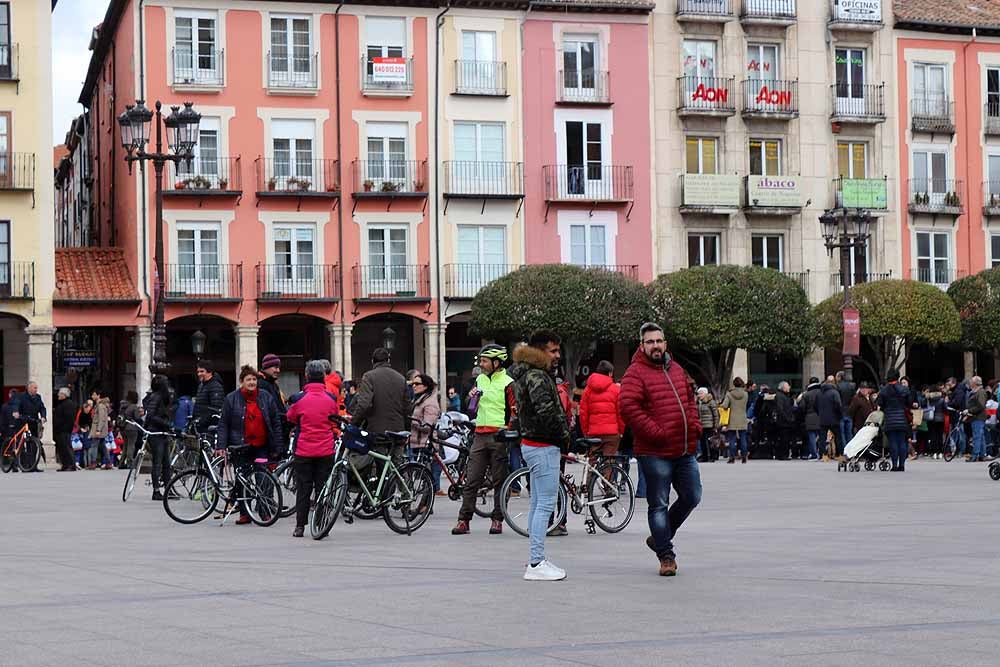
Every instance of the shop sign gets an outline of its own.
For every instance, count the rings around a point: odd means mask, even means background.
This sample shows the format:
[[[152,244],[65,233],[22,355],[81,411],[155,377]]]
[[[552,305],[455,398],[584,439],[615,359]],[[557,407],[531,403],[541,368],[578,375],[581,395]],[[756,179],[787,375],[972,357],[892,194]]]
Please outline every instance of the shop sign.
[[[858,310],[854,308],[844,308],[842,312],[843,316],[843,332],[844,336],[843,354],[849,356],[858,356],[860,353],[860,314]]]
[[[795,176],[747,176],[747,204],[756,207],[802,207],[802,198],[799,179]]]
[[[738,207],[740,202],[740,177],[736,175],[696,174],[685,174],[683,184],[683,205],[711,207],[715,206],[732,207]]]
[[[728,102],[728,88],[710,86],[700,83],[692,93],[691,99],[695,102],[704,102],[724,104]]]
[[[882,18],[882,5],[881,0],[835,0],[834,10],[836,19],[841,20],[859,22],[881,22]]]
[[[372,59],[372,80],[376,83],[406,83],[407,79],[407,72],[406,59],[401,57],[376,57]]]
[[[62,353],[64,366],[68,368],[86,368],[93,367],[98,365],[96,351],[92,350],[64,350]]]
[[[762,85],[755,99],[755,103],[759,105],[781,106],[790,107],[792,103],[792,92],[788,90],[781,90],[769,88],[767,85]]]
[[[881,210],[887,210],[887,188],[885,179],[851,179],[843,178],[841,182],[841,206],[845,208],[861,208]]]

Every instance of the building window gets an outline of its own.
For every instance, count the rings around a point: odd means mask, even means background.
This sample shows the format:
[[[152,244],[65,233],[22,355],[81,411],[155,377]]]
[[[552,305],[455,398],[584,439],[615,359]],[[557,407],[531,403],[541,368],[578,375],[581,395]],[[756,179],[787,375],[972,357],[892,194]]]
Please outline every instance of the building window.
[[[714,138],[694,137],[687,137],[686,142],[686,173],[693,174],[714,174],[718,173],[717,157],[718,153],[718,140]]]
[[[835,84],[837,113],[841,115],[863,115],[867,110],[865,102],[865,68],[866,58],[864,49],[835,49]]]
[[[407,143],[406,138],[408,127],[405,123],[368,123],[366,127],[367,137],[367,148],[366,179],[372,182],[374,189],[378,192],[387,183],[398,190],[411,190],[410,177],[407,167]]]
[[[914,67],[914,77],[913,86],[915,99],[913,113],[917,115],[924,115],[939,116],[947,114],[947,98],[945,88],[945,66],[938,64],[928,64],[916,63]]]
[[[10,258],[11,254],[10,221],[0,221],[0,295],[8,295],[12,294],[12,282]]]
[[[272,175],[276,182],[276,190],[298,189],[297,182],[313,180],[313,173],[315,122],[310,120],[280,120],[273,120],[271,125],[273,160],[273,170]]]
[[[13,75],[12,64],[10,18],[10,2],[0,2],[0,78],[9,78]]]
[[[574,121],[567,121],[565,125],[566,134],[567,184],[567,193],[571,195],[585,195],[588,191],[593,192],[601,191],[603,177],[603,129],[601,123]]]
[[[189,287],[195,287],[204,282],[218,281],[220,277],[220,227],[219,223],[195,222],[178,222],[177,227],[177,267],[175,275]]]
[[[202,176],[210,181],[210,187],[218,187],[218,178],[220,174],[220,158],[219,154],[221,121],[217,118],[202,117],[199,127],[199,139],[197,144],[194,148],[194,158],[191,162],[185,161],[178,162],[176,168],[178,176],[186,177],[198,175]]]
[[[311,225],[276,224],[273,230],[273,259],[274,269],[271,275],[283,281],[312,281],[314,276],[315,250],[315,228]],[[305,290],[287,289],[283,291],[301,291],[305,293]]]
[[[602,267],[607,265],[608,250],[607,245],[607,226],[594,224],[592,225],[570,225],[570,263],[579,266],[589,266]]]
[[[913,156],[913,176],[911,190],[911,198],[916,193],[928,195],[932,205],[943,205],[946,195],[949,191],[947,156],[946,152],[930,151],[914,151]]]
[[[174,74],[175,83],[221,83],[220,63],[218,59],[219,51],[217,44],[217,19],[215,14],[210,12],[198,12],[178,11],[175,17]]]
[[[689,266],[693,267],[700,266],[719,265],[720,261],[720,246],[721,240],[719,234],[688,234],[688,244]]]
[[[856,179],[862,179],[867,178],[867,144],[860,142],[837,142],[838,170],[838,174],[841,178]]]
[[[716,43],[712,41],[692,40],[683,40],[683,59],[682,68],[684,76],[697,81],[703,79],[711,79],[716,76],[715,57]]]
[[[456,122],[454,126],[454,153],[456,160],[467,162],[502,162],[504,157],[504,125],[500,123]]]
[[[950,235],[946,232],[921,232],[916,233],[917,247],[917,280],[938,285],[946,285],[950,283]]]
[[[367,17],[365,21],[366,30],[365,53],[367,83],[371,85],[375,83],[374,74],[375,58],[405,58],[406,44],[406,24],[404,18],[372,17]]]
[[[987,93],[986,97],[987,109],[987,116],[991,119],[996,119],[1000,118],[1000,68],[987,68],[986,72],[987,78]]]
[[[463,265],[506,265],[505,238],[505,228],[498,226],[471,226],[460,225],[458,229],[458,243],[457,254],[458,262]]]
[[[406,267],[408,255],[408,229],[404,226],[386,226],[368,226],[368,260],[370,267],[369,278],[381,281],[387,280],[404,281],[408,278]]]
[[[778,62],[779,46],[772,44],[758,44],[750,43],[747,48],[747,78],[758,80],[778,80]]]
[[[574,91],[580,96],[593,92],[596,86],[598,66],[598,40],[596,36],[574,36],[566,35],[563,42],[563,83],[565,91]]]
[[[780,161],[780,140],[770,139],[751,139],[749,143],[750,159],[750,174],[762,176],[776,176],[781,174]]]
[[[783,237],[780,235],[753,235],[751,240],[752,242],[752,264],[755,266],[774,269],[779,271],[783,271]]]
[[[0,112],[0,186],[8,186],[13,182],[12,163],[12,156],[10,135],[11,117],[11,112]]]
[[[991,237],[991,268],[997,268],[1000,264],[1000,234],[993,234]],[[2,259],[1,255],[0,259]]]
[[[498,80],[499,71],[495,68],[494,64],[497,59],[497,44],[496,33],[491,31],[462,31],[462,54],[459,69],[459,87],[464,90],[495,91],[502,88],[504,82]]]
[[[315,74],[313,67],[311,32],[311,20],[307,17],[272,17],[270,23],[271,48],[270,53],[270,84],[276,86],[301,87],[315,87]]]
[[[988,198],[985,203],[987,206],[994,207],[1000,206],[1000,154],[992,154],[988,156],[988,173],[987,192]]]

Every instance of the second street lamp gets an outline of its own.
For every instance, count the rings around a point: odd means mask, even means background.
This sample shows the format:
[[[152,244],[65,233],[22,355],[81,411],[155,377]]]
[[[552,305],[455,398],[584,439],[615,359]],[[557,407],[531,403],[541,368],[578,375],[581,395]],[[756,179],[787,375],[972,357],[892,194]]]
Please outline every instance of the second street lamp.
[[[152,162],[155,174],[155,225],[153,307],[153,354],[150,370],[153,375],[165,375],[169,369],[166,354],[165,316],[163,298],[164,284],[163,203],[162,187],[163,167],[168,162],[191,161],[199,134],[200,114],[194,111],[192,103],[185,101],[183,110],[174,105],[166,119],[162,117],[160,100],[155,103],[155,113],[147,108],[143,100],[137,100],[135,105],[127,105],[125,111],[117,118],[121,133],[121,143],[126,153],[125,158],[131,169],[132,162],[138,162],[143,170],[146,161]],[[147,152],[146,147],[151,137],[151,125],[155,116],[156,129],[155,148],[154,152]],[[170,152],[163,151],[162,127],[167,127],[167,141]]]

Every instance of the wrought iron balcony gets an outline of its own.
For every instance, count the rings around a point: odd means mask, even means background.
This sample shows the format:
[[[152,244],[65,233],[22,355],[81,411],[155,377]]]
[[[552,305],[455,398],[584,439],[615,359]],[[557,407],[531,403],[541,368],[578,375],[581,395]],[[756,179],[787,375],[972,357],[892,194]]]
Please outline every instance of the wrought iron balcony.
[[[195,53],[189,50],[173,48],[172,52],[173,70],[173,86],[217,88],[224,85],[224,50]]]
[[[353,175],[354,181],[353,190],[355,197],[377,198],[382,197],[426,197],[426,161],[402,160],[354,160],[353,165]]]
[[[609,75],[608,71],[595,71],[583,72],[558,70],[559,82],[557,103],[564,104],[572,104],[606,106],[612,103],[610,94]]]
[[[507,65],[505,61],[455,60],[455,95],[487,96],[504,97],[508,95],[507,88]]]
[[[446,198],[503,199],[516,199],[524,197],[523,180],[523,163],[517,162],[445,161],[444,166],[444,176],[443,193]]]
[[[678,112],[680,116],[730,116],[736,114],[735,87],[735,78],[705,77],[678,77],[678,97],[679,101]]]
[[[871,32],[878,31],[883,27],[881,3],[868,3],[864,4],[856,2],[848,3],[841,0],[830,0],[830,11],[829,28],[836,30],[861,31]]]
[[[0,190],[26,192],[33,192],[35,185],[35,153],[0,153]]]
[[[966,272],[958,270],[946,265],[946,262],[939,260],[924,260],[918,259],[918,264],[925,264],[911,270],[911,280],[935,285],[943,289],[947,288],[952,282],[966,276]]]
[[[742,82],[743,94],[743,108],[742,113],[743,117],[790,119],[799,116],[798,89],[798,81],[790,81],[759,79],[747,79]]]
[[[17,82],[19,79],[19,44],[4,44],[0,45],[0,81],[10,81]]]
[[[413,95],[414,90],[414,64],[412,58],[392,57],[370,57],[363,55],[360,61],[360,74],[362,93],[367,96],[402,97]]]
[[[703,22],[726,22],[734,18],[732,0],[678,0],[677,11],[677,21]]]
[[[922,132],[951,134],[955,133],[954,114],[954,103],[943,96],[923,96],[911,100],[911,129],[915,132]]]
[[[307,56],[294,56],[285,51],[269,51],[267,55],[268,77],[268,84],[269,88],[291,91],[299,91],[312,92],[318,88],[318,54]]]
[[[354,300],[365,302],[425,302],[430,300],[430,272],[429,265],[354,265],[353,270]]]
[[[1000,101],[996,102],[989,102],[984,105],[984,134],[987,136],[1000,136]]]
[[[882,280],[889,280],[893,278],[892,271],[886,272],[864,272],[848,274],[849,283],[848,286],[869,282],[874,282]],[[843,275],[840,271],[830,274],[830,287],[831,291],[843,289]]]
[[[164,274],[163,293],[165,301],[172,302],[204,301],[221,302],[238,302],[242,300],[242,263],[237,264],[168,264],[164,266]]]
[[[931,178],[909,179],[909,198],[908,209],[911,214],[940,214],[954,216],[961,216],[964,212],[964,184],[961,180]]]
[[[599,271],[604,271],[612,273],[618,273],[632,280],[638,280],[638,275],[639,269],[638,265],[625,265],[617,264],[615,265],[584,265],[583,268]]]
[[[549,202],[562,201],[581,201],[629,202],[634,199],[634,180],[633,167],[625,165],[545,165],[543,171],[545,200]]]
[[[835,208],[861,208],[873,211],[883,211],[888,210],[888,181],[885,177],[874,179],[861,179],[839,178],[833,180]]]
[[[479,290],[491,282],[521,268],[521,265],[499,264],[480,264],[448,264],[443,267],[443,280],[444,298],[451,300],[470,300],[475,297]]]
[[[292,160],[269,158],[257,158],[255,162],[257,197],[303,197],[318,198],[339,197],[340,187],[338,172],[338,161],[333,159]]]
[[[342,298],[339,273],[339,265],[277,264],[259,264],[255,266],[256,297],[258,302],[294,301],[299,302],[335,302]]]
[[[793,280],[808,294],[809,288],[810,271],[798,272],[785,271],[783,270],[779,273]]]
[[[741,22],[760,25],[794,25],[797,19],[796,0],[742,0]]]
[[[17,300],[25,300],[29,301],[34,299],[34,262],[26,261],[15,261],[11,262],[0,263],[0,300],[6,301]]]
[[[983,181],[983,212],[984,216],[993,217],[1000,216],[1000,180]]]
[[[167,183],[163,194],[170,196],[239,196],[242,192],[240,157],[223,157],[212,160],[194,158],[190,167],[185,163],[168,163]]]
[[[831,92],[833,107],[831,117],[834,122],[845,123],[868,124],[881,123],[885,121],[884,84],[855,84],[839,83],[831,85]]]

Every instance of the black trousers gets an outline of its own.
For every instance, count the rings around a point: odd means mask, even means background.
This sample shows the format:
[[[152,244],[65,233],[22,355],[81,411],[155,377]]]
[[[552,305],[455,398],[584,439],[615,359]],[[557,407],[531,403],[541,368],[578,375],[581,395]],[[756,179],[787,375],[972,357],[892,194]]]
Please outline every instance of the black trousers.
[[[463,490],[463,497],[459,515],[460,520],[470,521],[473,517],[478,494],[485,481],[487,468],[490,472],[494,501],[491,518],[502,522],[503,518],[501,506],[500,489],[508,474],[509,456],[506,442],[497,442],[493,433],[477,433],[474,437],[467,466],[466,484]]]
[[[71,468],[75,467],[75,459],[71,444],[71,433],[67,432],[63,433],[56,432],[54,436],[57,458],[62,468]]]
[[[155,490],[161,485],[165,488],[168,482],[170,474],[169,445],[167,438],[160,436],[151,436],[148,441],[152,455],[152,484]]]
[[[310,503],[314,490],[318,493],[326,482],[334,465],[335,459],[333,455],[322,457],[296,457],[293,462],[293,468],[296,478],[296,527],[304,527],[308,522]]]

